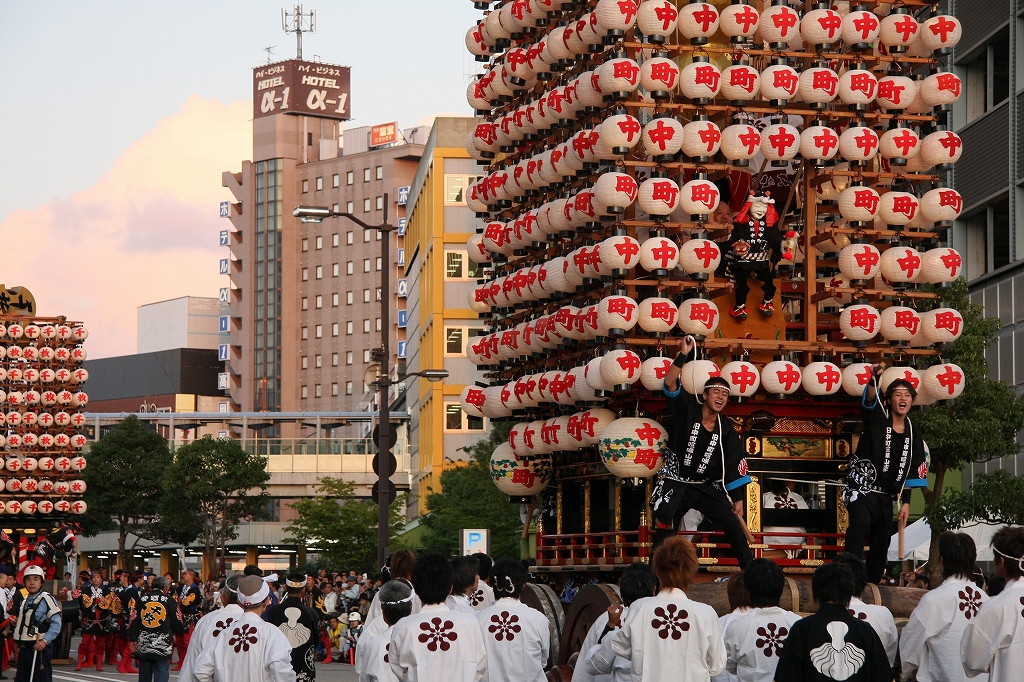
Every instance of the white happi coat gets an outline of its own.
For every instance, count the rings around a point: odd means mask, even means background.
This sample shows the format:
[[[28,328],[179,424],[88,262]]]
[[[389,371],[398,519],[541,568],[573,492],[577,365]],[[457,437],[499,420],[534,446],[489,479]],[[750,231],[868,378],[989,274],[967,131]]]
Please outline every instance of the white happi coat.
[[[205,648],[196,661],[193,671],[194,678],[200,682],[295,682],[296,674],[291,665],[292,646],[278,628],[264,621],[254,612],[247,612],[229,625],[227,629],[220,633],[213,644]]]
[[[719,674],[725,666],[726,658],[718,616],[711,606],[690,600],[683,591],[675,588],[663,589],[656,597],[639,600],[632,605],[622,627],[612,635],[605,637],[599,651],[595,653],[595,663],[601,657],[606,659],[611,653],[632,660],[632,682],[671,680],[675,682],[707,682],[710,676]]]
[[[730,623],[736,619],[747,614],[751,611],[751,607],[737,607],[732,612],[725,614],[719,618],[719,622],[721,630],[724,636]],[[711,677],[711,682],[737,682],[738,678],[734,672],[730,672],[727,667],[718,674]]]
[[[384,632],[369,639],[364,636],[360,638],[357,648],[357,658],[362,657],[363,665],[358,678],[360,682],[398,682],[398,678],[390,667],[388,655],[389,651],[391,634],[393,626],[389,626]]]
[[[470,603],[476,611],[481,611],[494,605],[495,601],[493,590],[490,586],[482,580],[480,580],[476,591],[469,596]]]
[[[960,646],[960,654],[963,667],[969,677],[984,672],[988,672],[990,682],[1019,682],[1024,674],[1024,584],[1024,579],[1018,578],[1008,584],[1000,594],[985,601],[978,613],[966,627]]]
[[[396,676],[404,682],[475,682],[483,679],[486,669],[486,655],[478,624],[475,617],[453,612],[443,604],[423,605],[419,613],[403,618],[392,629],[389,653],[389,663]]]
[[[547,662],[550,646],[550,630],[547,618],[543,613],[524,604],[516,599],[505,597],[496,601],[494,605],[476,614],[487,658],[487,667],[484,679],[490,682],[544,682],[545,676],[543,669]]]
[[[755,608],[733,619],[724,630],[723,634],[727,660],[727,668],[741,682],[771,682],[774,678],[777,665],[785,640],[793,624],[802,618],[799,614],[777,607]]]
[[[907,675],[916,672],[916,681],[921,682],[956,682],[968,679],[960,659],[960,644],[965,630],[988,596],[971,581],[957,576],[951,576],[935,589],[928,592],[920,599],[901,635],[899,647],[903,673]],[[983,681],[989,677],[983,674],[976,679]]]
[[[609,619],[607,611],[599,615],[590,629],[580,649],[580,654],[573,672],[572,682],[628,682],[631,678],[631,661],[617,656],[612,656],[611,661],[602,659],[595,660],[595,655],[600,649],[600,639]],[[624,620],[630,608],[623,605],[619,620]],[[610,672],[605,672],[597,667],[603,665],[611,667]],[[604,638],[609,639],[613,633],[608,633]]]
[[[445,603],[452,611],[466,614],[476,616],[477,612],[472,605],[469,597],[464,594],[451,594],[446,599]]]
[[[196,624],[191,637],[185,658],[178,676],[179,682],[194,682],[193,669],[200,654],[207,648],[211,646],[229,625],[240,618],[244,612],[242,608],[236,604],[229,604],[222,608],[203,616]]]
[[[890,667],[894,666],[899,644],[899,635],[892,614],[886,606],[866,604],[856,596],[852,596],[848,608],[851,615],[870,624],[878,635],[885,649]]]

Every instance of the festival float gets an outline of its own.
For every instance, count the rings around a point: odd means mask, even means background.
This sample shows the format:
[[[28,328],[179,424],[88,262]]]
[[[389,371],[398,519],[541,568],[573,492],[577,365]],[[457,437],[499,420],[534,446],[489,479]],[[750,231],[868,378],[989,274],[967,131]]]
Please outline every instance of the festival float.
[[[534,598],[549,614],[561,640],[551,663],[564,663],[595,616],[617,597],[609,584],[588,585],[564,614],[548,585],[614,583],[616,569],[650,556],[652,529],[649,501],[667,441],[662,381],[685,335],[697,340],[698,357],[681,368],[684,390],[699,393],[708,376],[723,375],[733,387],[728,414],[744,442],[748,472],[745,519],[754,555],[773,558],[791,574],[809,573],[842,549],[847,518],[840,487],[860,429],[859,402],[873,363],[886,363],[882,389],[897,376],[912,382],[922,405],[957,397],[963,389],[963,371],[942,359],[942,349],[963,331],[960,312],[939,306],[937,291],[961,275],[962,257],[944,241],[963,204],[946,175],[963,152],[960,136],[946,128],[947,112],[961,94],[961,80],[946,68],[946,56],[960,39],[960,23],[927,0],[826,2],[663,0],[511,0],[474,3],[483,16],[466,34],[466,46],[484,66],[466,93],[480,119],[466,146],[484,170],[467,195],[480,226],[469,241],[470,258],[488,268],[467,303],[489,326],[468,348],[481,379],[462,393],[461,406],[470,415],[512,422],[510,437],[491,458],[492,479],[501,491],[539,511]],[[694,526],[688,532],[708,573],[738,570],[719,533]],[[747,235],[768,232],[778,245],[771,269],[750,272]],[[773,507],[772,491],[782,484],[799,493],[807,508]],[[806,582],[790,580],[785,605],[810,608]],[[695,593],[722,609],[726,595],[720,590]]]

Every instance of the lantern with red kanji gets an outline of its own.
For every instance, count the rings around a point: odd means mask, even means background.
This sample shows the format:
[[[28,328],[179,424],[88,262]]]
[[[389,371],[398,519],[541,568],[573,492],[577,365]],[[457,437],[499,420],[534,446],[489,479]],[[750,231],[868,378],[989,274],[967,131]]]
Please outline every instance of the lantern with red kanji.
[[[803,369],[801,383],[805,391],[811,395],[816,396],[834,395],[842,388],[842,375],[839,367],[832,362],[818,361],[810,364]]]
[[[841,40],[842,18],[838,12],[832,9],[815,9],[806,13],[801,21],[800,32],[805,42],[809,43],[817,49],[823,49]]]
[[[614,391],[626,391],[633,384],[640,380],[640,372],[642,361],[636,352],[626,349],[616,349],[608,352],[601,358],[600,367],[601,376],[605,383],[612,385]]]
[[[840,327],[844,335],[852,341],[862,343],[870,341],[880,332],[880,313],[872,306],[865,304],[857,304],[845,307],[840,314]]]
[[[666,37],[674,34],[677,28],[678,18],[678,11],[671,0],[646,0],[639,5],[637,16],[637,27],[643,34],[646,42],[657,44],[664,43]]]
[[[921,274],[921,266],[922,262],[920,253],[915,249],[908,246],[893,246],[881,254],[881,275],[891,283],[907,283],[916,281]]]
[[[645,61],[640,68],[640,86],[648,92],[654,100],[668,99],[677,87],[681,71],[674,61],[663,57],[654,57]]]
[[[606,214],[620,214],[636,200],[638,188],[636,181],[631,175],[625,173],[611,172],[602,174],[594,185],[594,197],[596,206]]]
[[[673,117],[669,115],[660,115],[654,117],[642,130],[642,137],[644,148],[653,161],[660,162],[671,161],[676,153],[680,151],[683,141],[683,126]]]
[[[908,159],[918,155],[920,144],[920,138],[913,129],[904,127],[896,127],[888,130],[879,138],[879,154],[892,166],[905,166]]]
[[[876,102],[880,108],[887,110],[894,110],[898,111],[907,109],[917,96],[917,83],[910,77],[886,75],[878,80],[877,87]]]
[[[680,207],[686,213],[692,215],[709,215],[713,213],[720,203],[720,191],[714,183],[707,179],[699,178],[686,183],[680,190]]]
[[[658,296],[643,298],[639,303],[639,317],[638,324],[644,331],[661,336],[665,335],[675,327],[679,315],[678,307],[671,299]]]
[[[842,373],[842,386],[847,395],[861,397],[865,388],[872,380],[873,376],[873,372],[871,364],[863,362],[855,362],[843,368]]]
[[[722,81],[722,72],[703,55],[696,55],[693,61],[682,68],[679,80],[679,91],[686,97],[691,99],[694,104],[707,104],[720,92]]]
[[[491,307],[488,302],[489,290],[489,286],[485,284],[474,288],[469,292],[468,298],[468,302],[470,309],[479,314],[485,314],[491,311]]]
[[[873,222],[878,212],[880,198],[877,191],[870,187],[858,185],[852,185],[843,190],[839,196],[839,211],[844,219],[852,222],[865,223]]]
[[[668,432],[655,420],[643,418],[623,418],[616,420],[606,427],[597,442],[598,450],[607,469],[618,478],[653,478],[662,467],[664,454],[668,443]]]
[[[904,366],[893,366],[884,370],[879,380],[879,388],[882,393],[885,393],[892,382],[897,379],[901,379],[906,381],[913,387],[915,391],[920,392],[921,388],[921,380],[920,375],[915,368]]]
[[[927,340],[932,343],[951,343],[961,336],[964,326],[963,314],[953,308],[939,307],[921,314],[922,322],[922,333]]]
[[[708,239],[696,238],[691,238],[680,247],[680,263],[684,271],[692,275],[707,275],[715,272],[719,265],[722,257],[721,249],[718,243]]]
[[[760,81],[760,95],[762,99],[767,99],[772,106],[784,106],[797,95],[800,84],[800,77],[794,68],[785,64],[775,64],[762,71]]]
[[[869,127],[862,125],[851,125],[840,135],[839,150],[842,157],[851,163],[864,164],[876,156],[879,145],[879,139],[877,133]]]
[[[938,72],[925,78],[920,85],[921,99],[927,105],[933,107],[939,107],[943,110],[947,109],[960,98],[962,84],[960,78],[951,72]]]
[[[640,67],[636,62],[626,57],[620,57],[609,60],[597,69],[598,77],[598,88],[600,93],[613,99],[625,99],[639,87]]]
[[[810,105],[812,109],[823,110],[838,96],[839,75],[831,69],[824,66],[816,66],[805,70],[799,76],[799,89],[800,99]]]
[[[613,295],[601,299],[597,305],[599,335],[606,336],[620,336],[637,325],[638,318],[638,305],[634,299],[623,295]]]
[[[679,9],[678,24],[678,29],[681,35],[689,40],[692,45],[705,45],[718,29],[720,21],[720,16],[716,7],[705,0],[691,0],[690,4],[684,6]]]
[[[939,284],[953,282],[962,274],[963,261],[961,255],[955,249],[946,247],[937,247],[921,253],[921,279],[927,282]]]
[[[490,254],[488,250],[484,247],[482,234],[477,233],[472,235],[467,242],[467,250],[469,259],[473,262],[478,264],[491,262]]]
[[[800,134],[799,153],[805,160],[813,162],[819,166],[821,162],[830,160],[835,157],[839,149],[839,135],[832,129],[824,125],[809,125]]]
[[[866,51],[877,38],[880,30],[880,21],[877,15],[867,10],[855,10],[850,12],[843,17],[841,32],[841,38],[853,51]]]
[[[550,479],[552,468],[550,458],[543,456],[529,459],[519,458],[507,443],[503,443],[494,450],[490,460],[490,475],[496,486],[504,493],[512,497],[526,497],[536,495],[546,487]]]
[[[638,264],[640,246],[637,240],[627,235],[618,235],[607,238],[600,243],[599,254],[602,267],[610,269],[615,275],[624,275]]]
[[[749,166],[750,159],[754,157],[760,149],[762,138],[760,133],[754,126],[745,124],[735,124],[725,128],[722,132],[721,150],[723,154],[734,166],[743,167]]]
[[[679,257],[679,248],[675,242],[667,237],[655,236],[646,240],[641,244],[640,257],[640,263],[643,268],[659,276],[663,276],[678,265]]]
[[[715,155],[719,150],[721,144],[722,134],[720,129],[715,123],[705,119],[698,119],[687,124],[683,129],[684,133],[682,151],[685,155],[705,162]]]
[[[839,83],[839,96],[841,101],[857,110],[863,110],[874,100],[877,93],[877,77],[870,71],[863,68],[852,68],[840,76]]]
[[[792,125],[776,123],[767,127],[762,134],[761,151],[765,158],[769,160],[772,167],[785,167],[799,153],[800,141],[800,131]]]
[[[615,114],[604,120],[598,128],[599,137],[604,144],[611,148],[612,152],[619,155],[625,154],[640,142],[642,129],[638,120],[629,114]]]
[[[893,13],[882,19],[880,23],[879,40],[887,49],[890,54],[906,52],[908,47],[917,39],[920,26],[914,17],[908,13],[906,7],[896,7]]]
[[[463,411],[467,414],[480,417],[487,416],[482,409],[486,402],[486,395],[483,388],[473,385],[465,388],[460,395],[460,404]]]
[[[960,193],[951,188],[942,187],[930,190],[920,199],[920,209],[925,219],[931,223],[943,223],[943,227],[948,226],[959,217],[963,206],[963,201]]]
[[[953,400],[960,396],[965,387],[966,376],[961,367],[952,363],[942,363],[928,368],[921,373],[921,384],[920,393],[929,397],[934,400]]]
[[[638,7],[636,0],[600,0],[594,10],[598,26],[603,35],[613,37],[621,37],[636,24]]]
[[[668,178],[657,177],[646,180],[640,185],[637,196],[637,205],[653,219],[664,219],[672,213],[678,205],[678,200],[680,189],[674,181]]]
[[[640,382],[646,389],[654,392],[661,393],[664,387],[664,380],[667,374],[669,368],[672,364],[672,359],[667,357],[651,357],[643,362],[641,368],[641,375]]]
[[[744,104],[753,99],[757,99],[760,91],[760,73],[751,65],[742,62],[728,67],[722,72],[722,86],[720,91],[721,95],[735,105]]]
[[[760,386],[761,377],[757,367],[748,361],[735,360],[728,363],[721,368],[721,376],[730,383],[730,395],[734,397],[751,397]]]
[[[581,436],[581,442],[584,447],[590,447],[598,444],[605,431],[616,419],[615,413],[610,410],[602,408],[593,408],[579,413],[578,426]]]
[[[718,328],[721,317],[718,307],[714,302],[703,298],[690,298],[683,301],[679,306],[677,323],[680,329],[686,333],[699,337],[709,336]]]
[[[933,166],[940,170],[947,170],[960,159],[963,149],[963,142],[959,135],[951,131],[945,130],[940,130],[927,135],[922,141],[920,156],[929,167]]]
[[[796,11],[786,4],[772,6],[760,14],[759,28],[762,39],[769,44],[769,48],[775,50],[782,50],[787,49],[788,43],[799,37],[800,29],[800,20]]]
[[[585,403],[603,400],[605,398],[597,396],[597,392],[588,383],[586,379],[587,369],[587,365],[574,367],[567,378],[570,396],[573,403]]]
[[[760,18],[759,12],[742,0],[742,2],[735,2],[721,10],[719,25],[723,34],[729,37],[731,43],[736,44],[749,43],[757,32]]]
[[[799,366],[787,360],[774,360],[763,367],[761,371],[761,385],[767,393],[774,395],[790,395],[796,392],[801,386],[802,372]]]
[[[948,15],[937,15],[929,18],[922,23],[918,41],[924,45],[928,50],[937,51],[941,54],[947,54],[957,45],[962,36],[962,25],[956,17]]]
[[[881,311],[880,323],[882,337],[891,342],[906,343],[914,341],[920,333],[921,318],[919,313],[912,308],[905,306],[894,305]]]

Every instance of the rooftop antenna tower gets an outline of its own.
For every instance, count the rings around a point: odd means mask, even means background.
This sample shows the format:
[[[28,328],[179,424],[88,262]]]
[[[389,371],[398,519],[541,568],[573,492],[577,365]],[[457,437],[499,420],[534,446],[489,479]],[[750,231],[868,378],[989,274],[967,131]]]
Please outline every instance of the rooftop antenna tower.
[[[311,10],[307,13],[303,13],[303,6],[300,4],[293,6],[292,13],[282,8],[282,29],[287,33],[296,33],[296,58],[302,60],[302,33],[315,33],[315,10]]]
[[[268,46],[262,49],[267,53],[267,64],[271,64],[273,61],[273,52],[276,46]]]

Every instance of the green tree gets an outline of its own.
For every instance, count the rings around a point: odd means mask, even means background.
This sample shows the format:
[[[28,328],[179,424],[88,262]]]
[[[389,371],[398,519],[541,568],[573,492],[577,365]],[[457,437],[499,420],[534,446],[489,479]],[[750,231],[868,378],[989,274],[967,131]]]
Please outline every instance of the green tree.
[[[969,301],[966,279],[960,278],[941,295],[940,304],[960,311],[964,319],[963,335],[942,351],[942,358],[959,365],[965,373],[965,389],[956,400],[931,406],[913,418],[929,446],[931,461],[929,469],[934,475],[933,485],[923,490],[926,503],[925,514],[932,528],[930,558],[938,558],[938,534],[949,526],[944,519],[941,505],[946,473],[971,462],[984,461],[1017,453],[1020,448],[1016,435],[1024,426],[1024,397],[1018,397],[1005,383],[989,379],[984,349],[992,343],[1001,327],[998,318],[984,316],[984,307]],[[939,577],[938,561],[931,561],[933,585]]]
[[[196,537],[185,528],[169,528],[160,522],[159,511],[164,494],[163,477],[172,460],[167,441],[155,431],[148,428],[133,414],[112,428],[90,448],[87,467],[82,475],[87,487],[84,497],[89,509],[82,523],[89,534],[114,529],[118,534],[118,566],[129,566],[131,555],[141,541],[188,543]],[[129,544],[129,535],[136,538]]]
[[[1024,525],[1024,478],[1015,477],[1005,470],[997,470],[993,472],[978,475],[969,490],[947,489],[940,500],[932,506],[929,521],[935,533],[958,528],[973,520],[996,524]]]
[[[323,563],[336,570],[355,570],[373,575],[377,572],[377,533],[378,505],[373,501],[356,498],[354,484],[339,478],[320,478],[315,497],[296,500],[290,506],[299,513],[299,517],[284,529],[288,534],[286,541],[318,548]],[[404,520],[405,495],[400,495],[390,507],[389,544],[393,545]]]
[[[227,542],[237,537],[237,527],[240,522],[266,519],[270,497],[266,491],[270,476],[267,472],[267,458],[246,452],[236,440],[216,439],[206,436],[175,450],[173,463],[166,470],[164,485],[168,495],[161,507],[162,520],[164,524],[195,530],[205,545],[207,557],[212,561],[219,551],[217,566],[223,568]]]
[[[442,492],[429,491],[426,503],[430,510],[422,521],[431,532],[423,539],[427,549],[448,555],[458,553],[461,528],[486,528],[490,530],[490,555],[497,557],[518,557],[520,553],[520,537],[523,524],[520,519],[519,506],[510,503],[508,497],[496,488],[490,476],[489,464],[491,455],[496,447],[507,440],[511,424],[493,424],[489,437],[463,449],[471,458],[468,463],[446,469],[440,476]]]

